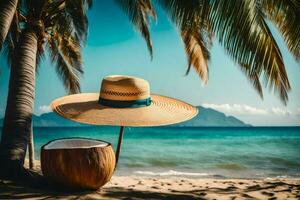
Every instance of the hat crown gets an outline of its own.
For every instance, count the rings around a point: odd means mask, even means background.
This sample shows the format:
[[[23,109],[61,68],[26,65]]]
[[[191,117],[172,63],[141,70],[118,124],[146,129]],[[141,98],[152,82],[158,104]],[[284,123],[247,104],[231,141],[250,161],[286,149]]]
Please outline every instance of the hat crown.
[[[145,99],[150,97],[150,88],[149,83],[145,80],[140,78],[129,76],[118,75],[114,75],[112,76],[108,76],[103,79],[101,84],[100,97],[100,98],[110,100],[115,100],[128,101]]]

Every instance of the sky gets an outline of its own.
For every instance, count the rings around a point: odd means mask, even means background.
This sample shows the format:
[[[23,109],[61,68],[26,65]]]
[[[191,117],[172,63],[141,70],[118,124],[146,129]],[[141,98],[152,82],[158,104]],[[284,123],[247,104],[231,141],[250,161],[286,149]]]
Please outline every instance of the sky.
[[[196,106],[200,105],[214,109],[236,117],[249,124],[260,126],[300,126],[300,78],[300,65],[289,53],[282,38],[275,28],[270,27],[281,49],[292,89],[287,106],[283,105],[278,96],[264,86],[264,100],[260,98],[239,68],[226,54],[221,46],[215,40],[211,52],[211,60],[209,64],[209,80],[207,85],[203,84],[193,69],[189,75],[185,76],[187,61],[183,44],[175,28],[161,9],[157,6],[158,18],[157,22],[151,22],[151,33],[154,50],[154,56],[152,62],[145,42],[129,21],[127,17],[120,8],[111,1],[96,1],[93,7],[89,12],[89,34],[87,43],[83,50],[84,66],[84,74],[81,80],[82,92],[99,92],[101,81],[105,76],[118,74],[136,76],[149,80],[152,93],[170,96],[183,100]],[[47,56],[40,65],[37,76],[36,87],[35,114],[39,115],[50,111],[49,105],[52,100],[67,94],[62,83],[58,77],[54,67]],[[4,116],[7,95],[9,72],[5,58],[1,55],[0,60],[0,117]]]

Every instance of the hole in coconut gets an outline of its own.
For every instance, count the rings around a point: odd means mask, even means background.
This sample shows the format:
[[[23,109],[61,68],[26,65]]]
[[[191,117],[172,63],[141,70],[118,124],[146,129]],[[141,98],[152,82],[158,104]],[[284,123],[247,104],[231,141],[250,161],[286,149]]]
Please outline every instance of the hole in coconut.
[[[43,148],[46,149],[73,149],[84,148],[101,147],[105,147],[109,145],[110,144],[103,141],[94,140],[90,139],[76,138],[71,138],[69,139],[62,139],[53,141],[48,144]]]

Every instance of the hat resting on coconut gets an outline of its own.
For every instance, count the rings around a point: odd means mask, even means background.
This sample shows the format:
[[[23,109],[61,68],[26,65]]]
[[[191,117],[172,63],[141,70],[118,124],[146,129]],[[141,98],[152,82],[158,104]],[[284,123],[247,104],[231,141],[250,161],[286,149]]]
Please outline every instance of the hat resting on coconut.
[[[55,100],[51,103],[52,110],[65,118],[81,123],[87,124],[98,125],[130,126],[134,127],[141,126],[156,126],[167,125],[182,122],[193,118],[198,112],[197,108],[180,100],[164,96],[151,94],[149,83],[145,80],[137,77],[118,75],[106,76],[102,81],[100,93],[84,93],[66,96]]]

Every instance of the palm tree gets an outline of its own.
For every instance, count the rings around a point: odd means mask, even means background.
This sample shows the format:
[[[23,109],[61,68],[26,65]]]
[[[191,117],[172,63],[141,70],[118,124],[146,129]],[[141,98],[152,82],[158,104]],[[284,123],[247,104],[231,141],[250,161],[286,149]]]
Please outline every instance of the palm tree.
[[[7,25],[10,19],[1,19],[0,22],[6,24],[1,30],[1,35],[6,36],[4,48],[7,54],[11,67],[7,105],[5,113],[4,123],[0,148],[1,172],[7,175],[12,175],[16,176],[23,175],[24,171],[23,166],[31,128],[35,89],[35,77],[37,68],[40,60],[44,54],[44,48],[47,48],[53,63],[56,64],[57,73],[61,78],[67,90],[71,93],[80,92],[79,77],[82,71],[81,45],[86,41],[88,20],[87,19],[86,10],[91,4],[91,0],[80,0],[76,1],[66,0],[59,0],[55,1],[49,0],[25,0],[19,2],[18,7],[13,14],[13,19],[11,25]],[[7,18],[11,18],[11,15],[7,14]],[[7,26],[9,26],[8,34],[6,34],[7,30]]]
[[[287,103],[290,86],[280,50],[265,20],[272,21],[282,34],[289,49],[296,59],[300,61],[300,6],[298,0],[188,0],[155,0],[168,14],[173,22],[177,27],[185,46],[188,62],[188,72],[193,67],[206,84],[208,77],[208,67],[210,56],[210,50],[213,39],[216,38],[226,51],[229,56],[237,63],[258,92],[263,98],[261,79],[265,80],[265,85],[278,92],[283,103]],[[13,12],[17,4],[10,4],[15,6],[0,5],[0,27],[5,27],[0,30],[0,43],[5,38],[8,27],[10,28],[9,34],[6,40],[9,58],[13,58],[11,62],[11,71],[10,86],[1,146],[1,157],[7,162],[6,166],[13,166],[11,171],[14,173],[22,167],[27,144],[30,127],[34,96],[34,81],[36,66],[43,51],[43,44],[46,43],[53,60],[57,65],[58,72],[64,81],[65,86],[71,93],[79,91],[78,75],[81,73],[80,50],[81,39],[85,37],[87,21],[83,6],[92,3],[88,0],[75,1],[59,0],[26,0],[26,11]],[[145,39],[152,58],[152,46],[149,28],[149,18],[156,18],[155,10],[151,0],[115,0],[127,14],[130,20]]]
[[[300,60],[300,2],[297,0],[191,0],[184,1],[180,0],[153,0],[164,9],[169,16],[171,20],[177,27],[184,44],[188,60],[188,67],[187,74],[192,66],[206,84],[208,80],[208,65],[210,57],[210,50],[213,39],[217,39],[224,48],[227,53],[240,67],[261,97],[263,99],[263,92],[261,84],[262,78],[266,86],[278,93],[280,98],[285,105],[288,100],[288,94],[290,86],[281,52],[265,20],[270,20],[281,32],[289,50],[298,61]],[[115,0],[123,9],[128,14],[129,18],[136,27],[142,34],[146,40],[152,57],[152,47],[150,38],[149,25],[148,21],[151,16],[156,17],[154,7],[151,0]]]

